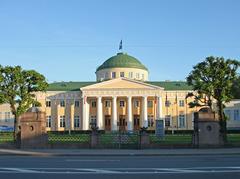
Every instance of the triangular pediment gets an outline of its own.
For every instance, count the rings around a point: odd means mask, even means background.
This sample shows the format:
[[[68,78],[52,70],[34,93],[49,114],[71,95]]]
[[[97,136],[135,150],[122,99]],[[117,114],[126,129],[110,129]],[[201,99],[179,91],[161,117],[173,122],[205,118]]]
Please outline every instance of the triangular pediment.
[[[100,89],[138,89],[153,90],[160,89],[158,90],[162,90],[164,89],[158,86],[151,85],[143,82],[130,79],[126,78],[118,78],[116,79],[110,80],[98,83],[81,88],[81,90],[85,90]]]

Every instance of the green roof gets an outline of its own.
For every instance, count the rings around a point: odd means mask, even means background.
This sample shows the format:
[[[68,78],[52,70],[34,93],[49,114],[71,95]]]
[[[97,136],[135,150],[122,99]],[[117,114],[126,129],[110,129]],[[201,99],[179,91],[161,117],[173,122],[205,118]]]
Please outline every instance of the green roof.
[[[118,53],[118,54],[112,57],[105,61],[102,65],[97,68],[97,71],[108,68],[136,68],[145,70],[149,71],[148,70],[140,61],[133,57],[124,53]]]
[[[80,88],[90,85],[98,83],[99,82],[56,82],[49,84],[47,91],[80,91]],[[166,90],[192,90],[192,87],[188,85],[187,84],[186,82],[182,81],[162,81],[156,82],[158,81],[153,81],[151,82],[145,82],[145,83],[157,86],[162,87]]]
[[[50,83],[48,88],[47,91],[80,91],[80,88],[90,85],[97,83],[98,82],[53,82],[55,83]]]
[[[192,86],[190,86],[186,83],[188,82],[182,81],[149,81],[151,82],[146,82],[146,83],[157,86],[162,87],[166,90],[193,90]]]

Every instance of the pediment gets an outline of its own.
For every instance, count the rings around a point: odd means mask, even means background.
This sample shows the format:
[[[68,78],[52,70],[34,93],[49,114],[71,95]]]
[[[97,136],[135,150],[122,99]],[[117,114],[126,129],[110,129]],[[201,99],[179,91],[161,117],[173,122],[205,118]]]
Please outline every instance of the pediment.
[[[110,80],[98,83],[81,88],[81,90],[86,90],[103,89],[137,89],[154,90],[158,89],[161,90],[165,89],[158,86],[151,85],[143,82],[130,79],[126,78],[118,78],[116,79]]]

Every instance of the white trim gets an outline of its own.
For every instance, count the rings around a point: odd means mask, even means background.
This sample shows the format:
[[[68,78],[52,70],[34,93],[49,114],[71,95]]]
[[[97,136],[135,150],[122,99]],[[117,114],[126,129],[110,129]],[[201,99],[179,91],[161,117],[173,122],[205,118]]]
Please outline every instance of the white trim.
[[[122,81],[126,81],[142,85],[153,88],[153,89],[157,89],[164,90],[164,88],[157,86],[149,84],[139,81],[123,77],[121,77],[119,78],[113,79],[106,81],[98,83],[93,84],[88,86],[86,86],[82,88],[80,88],[81,91],[86,90],[95,89],[105,85],[110,84],[114,82]]]

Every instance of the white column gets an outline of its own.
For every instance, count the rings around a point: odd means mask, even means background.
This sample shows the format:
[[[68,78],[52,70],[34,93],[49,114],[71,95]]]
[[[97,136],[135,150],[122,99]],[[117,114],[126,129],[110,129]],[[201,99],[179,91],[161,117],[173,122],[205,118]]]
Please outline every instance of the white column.
[[[74,104],[73,102],[70,107],[70,129],[73,130],[74,130],[74,115],[75,111],[74,113],[75,109]]]
[[[89,106],[86,95],[85,97],[82,98],[82,125],[83,125],[82,129],[85,130],[89,130]]]
[[[127,120],[128,131],[132,131],[133,130],[133,126],[132,122],[133,124],[132,119],[132,98],[130,95],[128,98],[128,122]]]
[[[144,96],[143,99],[143,127],[148,127],[148,111],[147,100],[147,96]]]
[[[97,128],[98,126],[100,130],[103,130],[103,112],[102,114],[103,110],[102,101],[102,97],[98,97],[97,100]]]
[[[163,118],[162,108],[163,110],[162,102],[162,97],[160,96],[158,96],[157,101],[158,102],[157,105],[157,119],[161,119],[162,121]]]
[[[117,98],[115,95],[112,99],[112,123],[111,121],[112,125],[111,130],[113,131],[117,131],[118,130],[117,125]]]

